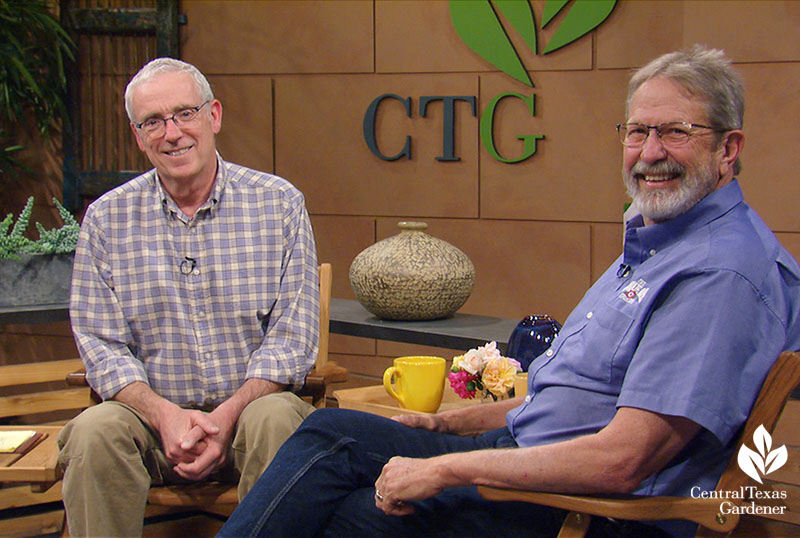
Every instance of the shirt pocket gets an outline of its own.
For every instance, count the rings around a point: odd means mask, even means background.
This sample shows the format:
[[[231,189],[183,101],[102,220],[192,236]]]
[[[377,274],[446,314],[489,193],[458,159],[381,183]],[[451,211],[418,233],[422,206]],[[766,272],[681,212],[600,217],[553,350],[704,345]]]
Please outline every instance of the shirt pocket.
[[[562,353],[563,364],[576,376],[605,383],[621,383],[632,354],[625,344],[629,339],[629,334],[633,326],[635,319],[629,310],[632,306],[615,297],[604,303],[597,303],[593,309],[584,313],[581,326],[567,337],[571,342],[565,341]]]

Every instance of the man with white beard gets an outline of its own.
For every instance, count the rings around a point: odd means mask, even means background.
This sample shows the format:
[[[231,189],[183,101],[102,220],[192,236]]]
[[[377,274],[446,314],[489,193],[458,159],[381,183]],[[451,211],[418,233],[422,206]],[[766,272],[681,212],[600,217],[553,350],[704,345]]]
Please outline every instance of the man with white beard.
[[[742,125],[744,102],[742,84],[721,51],[699,47],[662,56],[636,72],[630,82],[626,121],[617,127],[623,146],[623,178],[639,212],[627,222],[624,253],[591,287],[566,321],[551,347],[530,364],[528,393],[515,399],[428,415],[400,416],[393,420],[345,409],[324,409],[311,414],[287,442],[223,528],[220,536],[358,537],[363,536],[554,537],[566,513],[529,503],[485,501],[477,494],[476,485],[572,493],[622,493],[686,496],[715,489],[764,378],[781,351],[800,347],[800,267],[756,213],[744,201],[736,176],[744,140]],[[648,524],[592,518],[589,537],[695,536],[695,524],[663,520]]]

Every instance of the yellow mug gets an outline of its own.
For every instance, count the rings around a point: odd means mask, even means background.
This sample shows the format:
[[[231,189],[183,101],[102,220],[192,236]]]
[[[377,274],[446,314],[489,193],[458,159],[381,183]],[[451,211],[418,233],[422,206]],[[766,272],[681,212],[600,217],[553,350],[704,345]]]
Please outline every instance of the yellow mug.
[[[441,403],[446,372],[446,362],[444,358],[427,356],[411,356],[395,358],[393,366],[386,369],[383,378],[383,383],[387,393],[399,402],[401,408],[430,413],[437,411]]]
[[[523,372],[521,373],[517,373],[514,380],[514,387],[515,397],[522,396],[526,396],[528,388],[528,372]]]

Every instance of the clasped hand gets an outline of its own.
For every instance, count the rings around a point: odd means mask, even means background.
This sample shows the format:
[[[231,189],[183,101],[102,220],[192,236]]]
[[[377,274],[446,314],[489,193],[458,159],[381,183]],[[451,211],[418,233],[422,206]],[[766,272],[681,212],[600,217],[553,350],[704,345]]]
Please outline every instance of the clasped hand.
[[[173,470],[182,477],[191,480],[202,480],[215,470],[226,464],[232,428],[226,427],[213,412],[208,414],[198,411],[175,407],[169,412],[169,416],[163,418],[160,431],[164,452],[168,461],[174,464]]]

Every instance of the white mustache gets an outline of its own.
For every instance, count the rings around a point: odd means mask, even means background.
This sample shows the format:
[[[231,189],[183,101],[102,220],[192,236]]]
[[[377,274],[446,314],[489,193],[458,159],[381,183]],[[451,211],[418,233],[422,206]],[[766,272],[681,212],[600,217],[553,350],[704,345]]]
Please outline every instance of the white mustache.
[[[648,175],[674,174],[681,175],[685,174],[685,167],[675,162],[664,161],[652,164],[649,164],[639,161],[631,168],[631,174]]]

